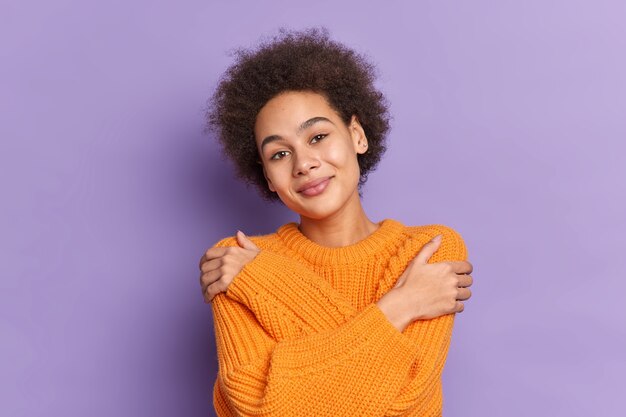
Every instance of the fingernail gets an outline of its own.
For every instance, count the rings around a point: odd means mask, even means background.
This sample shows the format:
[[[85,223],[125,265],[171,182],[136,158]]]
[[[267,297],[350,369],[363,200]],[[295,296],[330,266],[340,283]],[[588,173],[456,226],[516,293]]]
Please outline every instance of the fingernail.
[[[441,241],[442,237],[442,235],[440,234],[436,236],[432,239],[433,242],[438,243]]]

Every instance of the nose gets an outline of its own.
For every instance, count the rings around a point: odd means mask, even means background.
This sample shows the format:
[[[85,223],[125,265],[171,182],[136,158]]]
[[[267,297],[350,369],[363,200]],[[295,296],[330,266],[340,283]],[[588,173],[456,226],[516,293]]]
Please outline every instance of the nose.
[[[320,164],[319,159],[316,154],[312,150],[306,149],[299,149],[295,155],[293,169],[293,175],[294,177],[306,175],[313,169],[318,168]]]

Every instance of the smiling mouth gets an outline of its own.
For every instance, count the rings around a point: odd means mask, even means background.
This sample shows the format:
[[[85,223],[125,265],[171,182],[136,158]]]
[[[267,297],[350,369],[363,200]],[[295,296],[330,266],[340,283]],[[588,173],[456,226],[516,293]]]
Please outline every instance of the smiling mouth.
[[[329,177],[324,180],[314,185],[315,186],[308,187],[302,190],[301,190],[297,192],[306,196],[315,196],[321,194],[327,187],[330,181],[333,177]]]

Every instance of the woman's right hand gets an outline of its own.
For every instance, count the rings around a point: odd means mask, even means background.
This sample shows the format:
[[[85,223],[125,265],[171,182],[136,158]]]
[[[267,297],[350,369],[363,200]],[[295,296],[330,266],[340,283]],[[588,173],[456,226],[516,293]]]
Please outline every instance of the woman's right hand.
[[[378,301],[378,305],[392,323],[401,331],[412,321],[429,319],[452,313],[462,312],[464,308],[462,301],[471,298],[471,292],[468,287],[472,285],[473,280],[470,274],[473,269],[472,264],[467,261],[447,261],[429,264],[428,261],[441,245],[441,234],[427,243],[409,264],[403,273],[398,279],[395,286]]]
[[[238,275],[245,265],[256,257],[260,250],[243,232],[237,231],[236,238],[239,247],[234,246],[230,247],[213,247],[207,250],[200,260],[199,264],[199,268],[201,272],[200,279],[201,288],[205,303],[210,303],[217,294],[222,292],[226,292],[236,275]]]

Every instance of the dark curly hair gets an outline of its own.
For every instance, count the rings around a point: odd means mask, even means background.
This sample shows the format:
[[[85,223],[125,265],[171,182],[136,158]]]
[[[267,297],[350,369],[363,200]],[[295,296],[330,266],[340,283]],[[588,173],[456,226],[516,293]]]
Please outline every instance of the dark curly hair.
[[[368,139],[368,149],[366,153],[357,155],[360,170],[359,193],[370,171],[374,170],[386,149],[385,140],[390,127],[390,118],[387,101],[383,94],[375,88],[376,68],[364,56],[329,38],[328,29],[322,27],[305,29],[299,32],[281,28],[278,35],[260,43],[256,50],[235,49],[236,60],[223,74],[208,106],[206,131],[214,130],[222,146],[223,153],[235,163],[237,173],[246,183],[255,185],[266,200],[278,200],[279,196],[269,190],[263,172],[254,136],[254,125],[259,111],[272,98],[285,91],[310,91],[323,95],[348,127],[352,115],[356,115]]]

